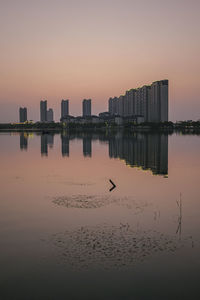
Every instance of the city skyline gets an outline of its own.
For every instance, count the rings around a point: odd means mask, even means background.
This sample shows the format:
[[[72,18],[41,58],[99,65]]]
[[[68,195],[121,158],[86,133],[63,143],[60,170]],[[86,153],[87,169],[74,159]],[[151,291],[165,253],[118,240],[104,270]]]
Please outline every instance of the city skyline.
[[[200,64],[199,60],[200,44],[199,34],[200,22],[199,16],[200,2],[196,0],[189,1],[183,0],[167,1],[163,2],[157,0],[147,1],[89,1],[48,1],[48,6],[45,0],[28,2],[23,0],[15,1],[3,1],[0,12],[1,32],[1,54],[0,61],[1,65],[0,84],[0,122],[18,121],[18,103],[30,108],[29,119],[38,120],[37,103],[39,99],[48,99],[49,105],[55,112],[55,119],[59,120],[60,115],[59,108],[54,107],[58,101],[64,97],[71,100],[70,111],[72,115],[81,115],[81,108],[80,103],[82,98],[92,98],[95,104],[93,114],[107,110],[107,99],[112,95],[119,95],[135,86],[141,86],[162,78],[168,78],[171,83],[170,88],[170,120],[199,119],[200,104],[199,93]]]
[[[132,299],[149,300],[198,299],[200,270],[200,245],[199,241],[200,227],[200,191],[199,187],[200,167],[199,153],[200,141],[200,0],[0,0],[0,164],[1,198],[0,221],[1,251],[0,300],[47,299],[88,299],[119,300]]]
[[[104,112],[100,112],[99,115],[103,118],[106,116],[114,117],[116,116],[125,117],[130,117],[134,118],[136,122],[168,122],[168,114],[169,106],[168,95],[169,93],[168,88],[169,84],[167,79],[163,79],[165,80],[156,81],[149,85],[145,85],[141,87],[135,88],[125,92],[125,94],[118,97],[110,98],[108,100],[108,111]],[[40,122],[54,122],[54,112],[52,108],[47,109],[47,100],[40,100]],[[67,100],[61,99],[61,108],[60,121],[68,120],[72,117],[69,113],[69,107],[70,99],[65,99]],[[82,99],[82,118],[92,117],[92,99]],[[23,108],[20,107],[19,112],[20,122],[24,122],[27,121],[27,107]],[[24,110],[26,113],[24,116]]]

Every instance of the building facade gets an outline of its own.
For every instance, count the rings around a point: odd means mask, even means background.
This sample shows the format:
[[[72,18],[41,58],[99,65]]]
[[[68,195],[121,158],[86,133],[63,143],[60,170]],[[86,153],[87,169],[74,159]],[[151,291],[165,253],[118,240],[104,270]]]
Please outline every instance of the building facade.
[[[42,122],[46,122],[47,120],[47,100],[43,100],[45,101],[40,101],[40,121]]]
[[[91,99],[84,99],[82,103],[82,113],[83,117],[91,116]]]
[[[69,115],[69,100],[62,100],[61,103],[61,118],[63,118]]]
[[[45,121],[49,122],[53,122],[54,121],[53,116],[53,109],[49,108],[49,110],[47,110],[47,120]]]
[[[143,117],[145,122],[163,122],[168,121],[168,80],[163,80],[154,82],[150,85],[146,85],[142,87],[136,89],[132,89],[128,91],[126,91],[125,95],[121,95],[120,97],[109,98],[108,103],[108,109],[111,116],[117,115],[123,117],[135,117],[139,116]]]
[[[27,120],[27,109],[25,106],[24,108],[20,107],[19,110],[19,119],[20,123],[26,122]]]
[[[152,83],[151,88],[151,93],[149,105],[149,116],[148,121],[151,122],[163,122],[168,121],[168,80],[160,80],[162,81],[157,81]]]

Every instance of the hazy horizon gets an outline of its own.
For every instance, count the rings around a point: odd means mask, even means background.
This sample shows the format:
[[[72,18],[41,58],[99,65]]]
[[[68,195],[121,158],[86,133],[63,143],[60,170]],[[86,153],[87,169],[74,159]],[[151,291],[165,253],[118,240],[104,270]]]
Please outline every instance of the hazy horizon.
[[[47,99],[49,107],[53,108],[55,121],[60,119],[60,99],[70,99],[70,115],[81,115],[82,105],[82,98],[92,98],[92,113],[96,114],[107,110],[107,104],[108,98],[124,94],[126,90],[167,78],[169,82],[169,120],[175,121],[189,119],[198,120],[200,116],[199,86],[200,82],[200,62],[199,58],[200,48],[200,20],[199,16],[200,8],[200,2],[196,0],[188,1],[183,0],[167,1],[150,0],[134,1],[129,0],[123,1],[116,0],[102,1],[89,0],[81,1],[48,0],[32,1],[23,0],[15,1],[1,1],[0,10],[1,53],[0,61],[1,65],[0,80],[0,122],[18,121],[18,110],[20,106],[28,107],[28,119],[39,120],[39,108],[40,100]]]

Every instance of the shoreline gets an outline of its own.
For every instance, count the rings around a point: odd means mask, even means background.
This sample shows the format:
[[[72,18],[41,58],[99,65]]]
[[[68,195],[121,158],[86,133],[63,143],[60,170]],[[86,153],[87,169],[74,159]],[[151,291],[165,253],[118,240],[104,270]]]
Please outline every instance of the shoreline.
[[[145,126],[140,125],[134,126],[133,125],[128,127],[126,126],[90,126],[85,124],[81,126],[80,125],[63,127],[64,126],[56,126],[56,124],[52,124],[55,126],[47,126],[43,124],[39,127],[33,125],[31,127],[30,124],[25,125],[0,124],[0,132],[38,132],[40,133],[47,132],[62,133],[63,131],[74,132],[97,132],[106,133],[104,132],[115,133],[120,131],[132,133],[136,132],[151,133],[158,133],[171,134],[175,133],[192,134],[200,134],[200,127],[191,127],[185,126],[179,127],[173,126],[175,127],[159,126],[149,126],[145,125]]]

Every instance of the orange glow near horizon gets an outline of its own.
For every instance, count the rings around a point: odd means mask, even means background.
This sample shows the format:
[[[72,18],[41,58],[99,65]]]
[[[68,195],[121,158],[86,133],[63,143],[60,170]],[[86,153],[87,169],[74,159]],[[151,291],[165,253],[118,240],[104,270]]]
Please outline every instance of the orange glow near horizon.
[[[28,119],[39,120],[39,100],[48,99],[48,106],[53,108],[55,112],[55,119],[59,119],[61,99],[70,99],[70,113],[76,115],[81,114],[81,102],[83,98],[92,98],[94,114],[107,110],[107,101],[109,97],[122,95],[128,89],[133,88],[165,78],[169,79],[170,99],[170,119],[198,119],[200,108],[199,94],[200,74],[200,62],[199,58],[200,48],[199,30],[200,26],[199,12],[200,8],[200,2],[195,0],[189,2],[184,0],[167,1],[167,4],[157,0],[149,1],[120,1],[116,0],[106,1],[79,1],[62,1],[29,1],[22,0],[16,1],[5,1],[1,6],[0,17],[1,45],[0,100],[0,122],[18,120],[18,106],[28,106]]]

